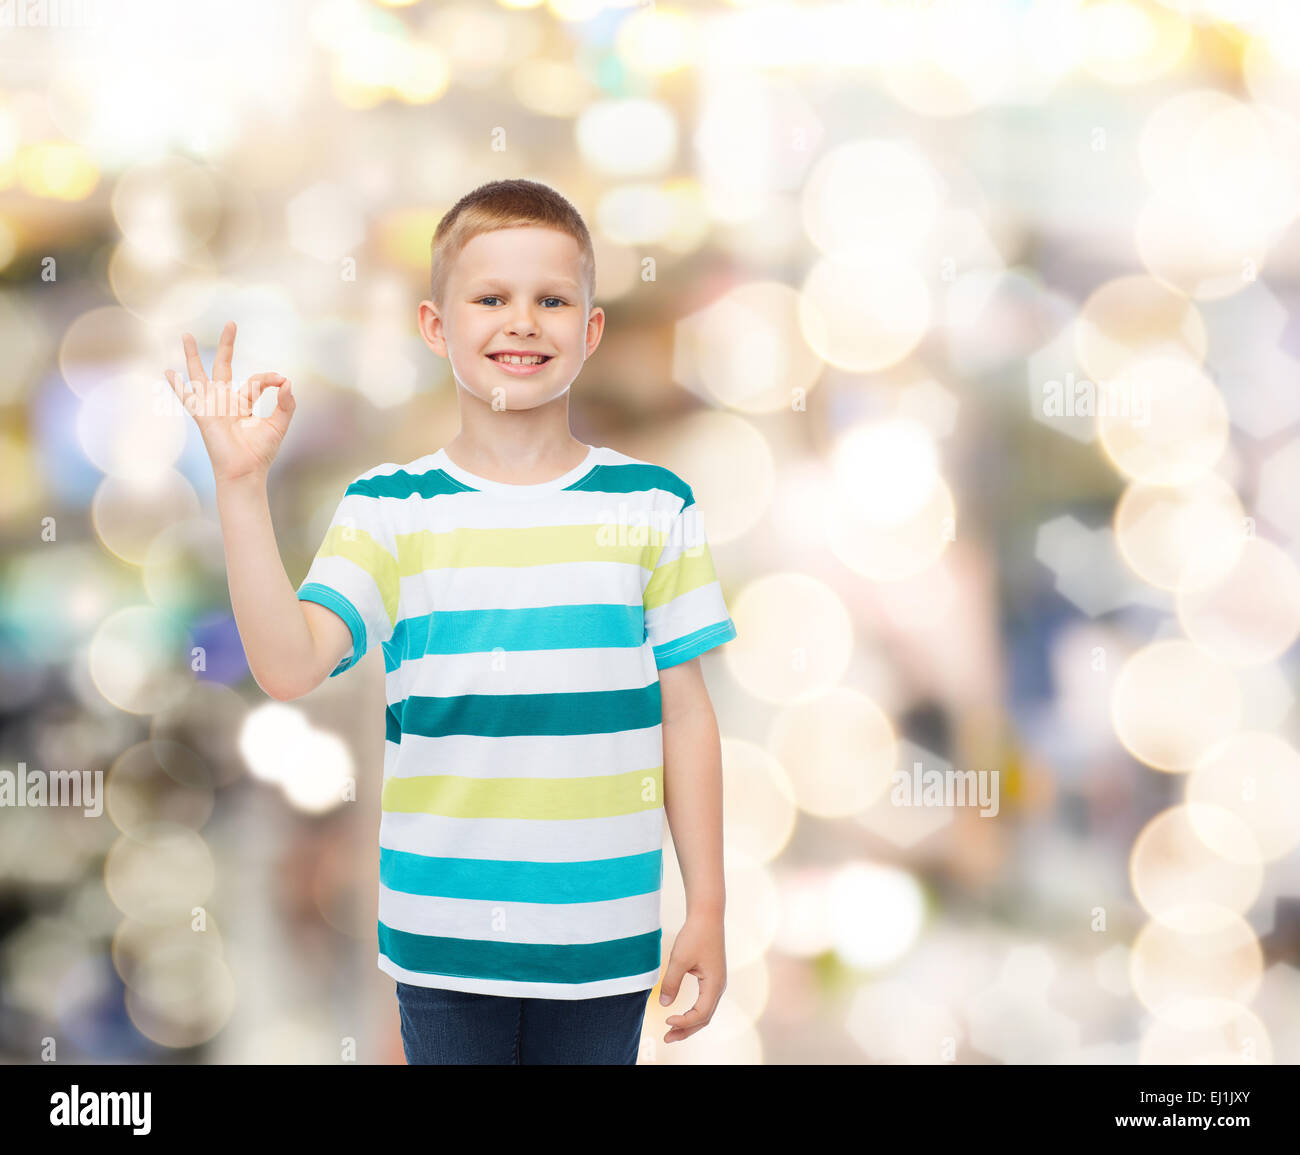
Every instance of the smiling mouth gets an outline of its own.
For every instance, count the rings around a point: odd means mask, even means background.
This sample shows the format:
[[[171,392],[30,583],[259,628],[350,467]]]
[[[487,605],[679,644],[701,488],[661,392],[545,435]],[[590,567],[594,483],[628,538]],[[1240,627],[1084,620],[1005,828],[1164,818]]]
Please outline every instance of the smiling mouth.
[[[553,358],[549,355],[536,355],[522,356],[503,354],[489,355],[489,358],[500,363],[516,365],[528,365],[543,364]]]

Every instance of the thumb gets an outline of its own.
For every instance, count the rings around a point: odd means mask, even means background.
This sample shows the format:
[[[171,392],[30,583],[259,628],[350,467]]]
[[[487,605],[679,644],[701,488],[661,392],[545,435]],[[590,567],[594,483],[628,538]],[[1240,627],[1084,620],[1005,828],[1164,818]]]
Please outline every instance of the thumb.
[[[678,960],[678,955],[675,948],[670,955],[669,962],[661,983],[660,1005],[667,1005],[673,1002],[677,996],[681,982],[685,972],[684,968]]]

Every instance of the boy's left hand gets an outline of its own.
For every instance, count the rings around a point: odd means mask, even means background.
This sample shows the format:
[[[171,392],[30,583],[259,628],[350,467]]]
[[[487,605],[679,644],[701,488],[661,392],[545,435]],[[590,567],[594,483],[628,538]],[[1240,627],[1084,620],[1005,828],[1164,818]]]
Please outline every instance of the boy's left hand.
[[[722,915],[688,917],[675,939],[668,965],[661,983],[661,1004],[670,1004],[677,996],[682,978],[688,973],[695,976],[699,984],[699,992],[696,1003],[685,1014],[669,1016],[666,1021],[672,1027],[663,1039],[668,1043],[683,1040],[708,1024],[726,986],[726,973],[723,920]]]

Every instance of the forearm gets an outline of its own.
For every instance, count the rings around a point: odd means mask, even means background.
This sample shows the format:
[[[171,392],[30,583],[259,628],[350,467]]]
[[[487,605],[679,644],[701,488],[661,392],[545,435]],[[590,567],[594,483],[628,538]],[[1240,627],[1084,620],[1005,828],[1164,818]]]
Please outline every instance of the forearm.
[[[722,827],[722,770],[720,736],[712,707],[689,710],[663,722],[664,806],[683,879],[688,915],[723,915],[725,903]]]
[[[274,698],[290,698],[306,691],[305,681],[314,665],[314,640],[295,590],[284,567],[275,537],[264,476],[256,476],[233,482],[217,482],[216,497],[222,531],[232,609],[251,672],[259,685]]]

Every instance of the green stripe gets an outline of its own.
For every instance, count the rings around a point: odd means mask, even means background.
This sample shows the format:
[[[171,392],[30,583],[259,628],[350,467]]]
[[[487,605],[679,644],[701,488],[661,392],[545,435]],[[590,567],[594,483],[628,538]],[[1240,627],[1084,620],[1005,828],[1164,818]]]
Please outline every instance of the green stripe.
[[[684,509],[694,503],[693,493],[688,485],[668,469],[650,464],[602,464],[594,467],[579,479],[561,490],[615,493],[634,493],[656,489],[673,493],[682,499]],[[413,496],[427,498],[461,492],[479,492],[441,470],[434,469],[413,475],[404,470],[352,482],[344,494],[376,498],[389,496],[400,500]]]
[[[565,489],[614,493],[633,493],[657,489],[673,493],[683,499],[683,509],[694,503],[693,494],[689,486],[669,470],[652,464],[604,464],[599,466]]]
[[[503,981],[564,983],[585,983],[657,971],[660,965],[662,928],[637,936],[594,943],[541,945],[420,935],[396,930],[379,921],[378,938],[381,952],[398,966],[408,971]]]
[[[433,736],[460,734],[489,736],[601,734],[656,726],[663,720],[658,678],[644,687],[624,690],[539,694],[469,694],[444,697],[410,696],[394,706],[403,733]]]
[[[375,498],[388,497],[402,499],[412,496],[427,498],[458,492],[475,491],[439,469],[413,475],[402,469],[390,474],[376,476],[351,483],[344,495],[357,495]]]

